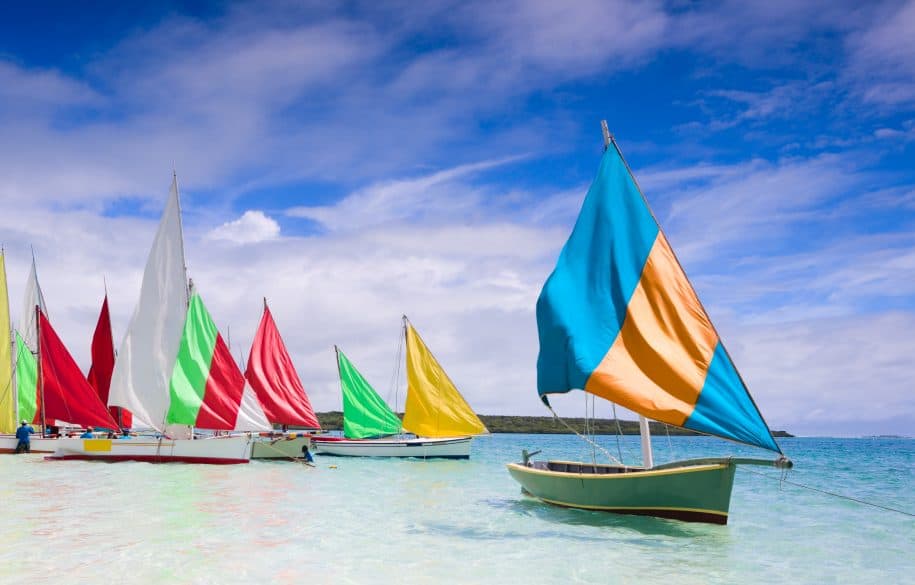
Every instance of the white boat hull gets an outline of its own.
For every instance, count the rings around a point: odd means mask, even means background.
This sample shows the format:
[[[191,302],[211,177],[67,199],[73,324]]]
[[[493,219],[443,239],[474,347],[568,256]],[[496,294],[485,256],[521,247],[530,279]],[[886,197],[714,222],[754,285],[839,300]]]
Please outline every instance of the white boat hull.
[[[58,439],[56,438],[44,438],[32,436],[30,443],[30,453],[34,454],[36,453],[49,454],[55,451]],[[0,438],[0,454],[6,454],[15,453],[16,446],[18,445],[18,440],[15,436],[7,435],[2,435]]]
[[[285,436],[283,437],[258,437],[254,439],[252,455],[252,459],[278,459],[282,460],[291,459],[301,459],[303,456],[303,447],[307,446],[311,449],[311,438],[303,436]]]
[[[345,439],[324,439],[317,437],[311,439],[315,453],[323,455],[363,457],[396,457],[469,459],[472,437],[436,438],[415,438],[411,439],[395,438],[351,440]]]
[[[252,453],[253,439],[247,436],[226,436],[222,437],[199,439],[161,439],[138,437],[127,439],[92,439],[62,438],[57,440],[57,448],[48,459],[63,460],[92,460],[113,462],[122,461],[139,461],[155,463],[241,464],[249,462]]]

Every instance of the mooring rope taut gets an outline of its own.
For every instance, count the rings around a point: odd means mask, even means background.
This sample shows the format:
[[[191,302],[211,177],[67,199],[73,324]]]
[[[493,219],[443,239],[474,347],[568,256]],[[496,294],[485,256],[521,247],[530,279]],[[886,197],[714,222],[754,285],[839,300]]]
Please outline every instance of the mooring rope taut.
[[[744,467],[743,470],[763,477],[815,492],[865,505],[910,517],[915,517],[915,513],[868,501],[842,494],[791,481],[782,476],[776,477],[769,474],[757,471]]]
[[[624,464],[620,460],[614,457],[604,448],[589,438],[583,435],[567,423],[560,417],[557,414],[550,405],[545,404],[546,408],[552,413],[553,417],[565,427],[576,435],[590,444],[595,448],[598,449],[608,457],[608,459],[623,467]]]

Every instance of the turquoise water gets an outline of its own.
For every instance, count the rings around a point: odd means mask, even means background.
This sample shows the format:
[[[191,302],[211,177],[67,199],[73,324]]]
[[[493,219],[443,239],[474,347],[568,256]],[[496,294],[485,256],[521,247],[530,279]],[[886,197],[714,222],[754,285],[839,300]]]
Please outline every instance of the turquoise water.
[[[228,467],[131,463],[50,462],[34,456],[0,456],[0,501],[4,518],[0,532],[0,583],[52,582],[71,583],[591,583],[915,583],[915,519],[780,484],[778,471],[755,467],[737,472],[729,526],[723,527],[555,508],[522,496],[503,464],[518,459],[521,448],[542,449],[548,457],[590,459],[590,448],[575,437],[550,435],[498,435],[475,440],[471,461],[405,461],[318,457],[316,469],[293,463],[260,463]],[[787,479],[915,512],[915,439],[781,439],[780,443],[797,464]],[[758,456],[759,452],[708,438],[655,437],[656,461],[698,456],[740,454]],[[638,438],[624,437],[620,447],[628,462],[638,461]],[[615,454],[616,438],[604,437],[600,442]]]

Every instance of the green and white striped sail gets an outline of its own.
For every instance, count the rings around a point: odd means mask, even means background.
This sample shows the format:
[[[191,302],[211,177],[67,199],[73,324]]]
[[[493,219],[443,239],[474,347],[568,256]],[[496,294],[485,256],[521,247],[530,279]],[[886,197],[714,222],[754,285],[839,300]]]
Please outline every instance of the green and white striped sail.
[[[246,381],[199,295],[195,292],[191,297],[184,329],[170,383],[170,400],[166,420],[167,424],[189,425],[201,428],[221,430],[259,431],[272,429],[252,389]]]

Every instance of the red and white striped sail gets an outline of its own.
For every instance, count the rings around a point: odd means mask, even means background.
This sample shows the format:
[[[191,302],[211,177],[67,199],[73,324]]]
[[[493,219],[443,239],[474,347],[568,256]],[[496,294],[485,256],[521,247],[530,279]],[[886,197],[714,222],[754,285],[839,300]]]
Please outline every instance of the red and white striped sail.
[[[166,418],[167,425],[187,425],[200,428],[218,430],[259,431],[272,429],[253,391],[246,381],[198,293],[194,292],[191,299],[184,331],[170,383],[170,403]]]
[[[45,315],[39,312],[39,358],[41,371],[39,401],[36,417],[41,417],[48,421],[56,419],[83,426],[94,426],[112,429],[118,428],[116,423],[92,387],[84,377],[80,369],[51,326]]]
[[[245,377],[255,392],[269,421],[273,423],[319,429],[320,425],[285,345],[265,301],[263,315],[250,352]]]

